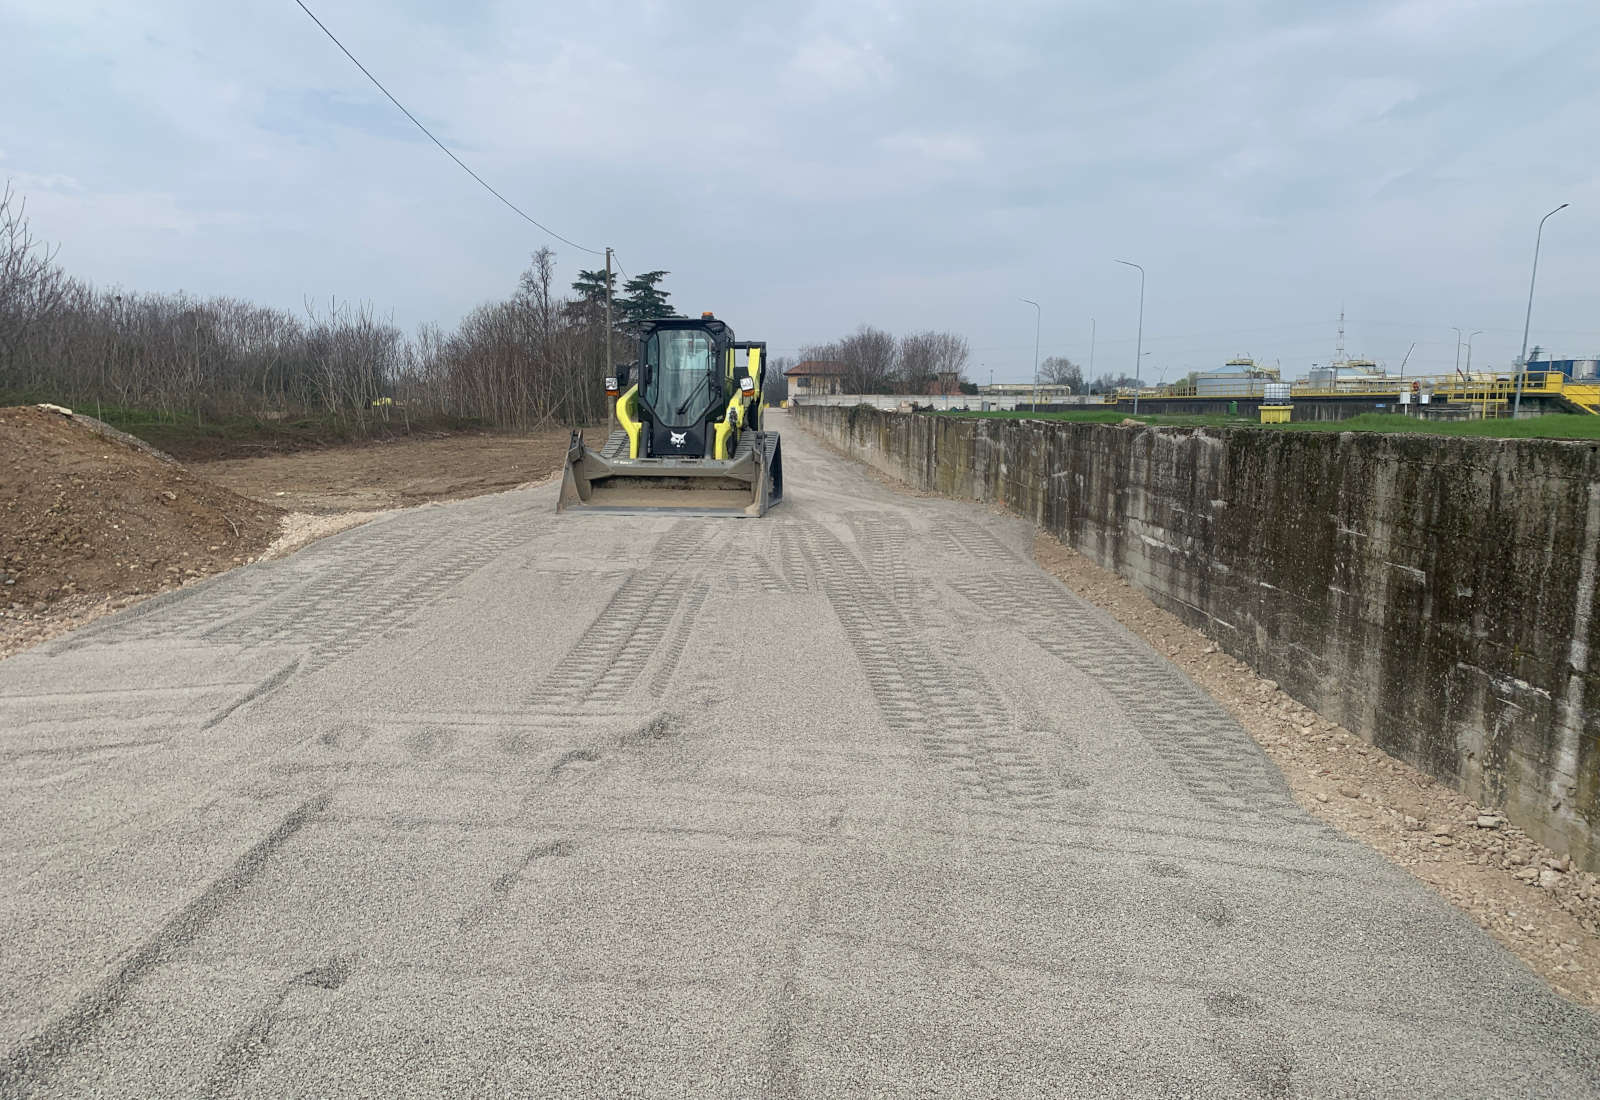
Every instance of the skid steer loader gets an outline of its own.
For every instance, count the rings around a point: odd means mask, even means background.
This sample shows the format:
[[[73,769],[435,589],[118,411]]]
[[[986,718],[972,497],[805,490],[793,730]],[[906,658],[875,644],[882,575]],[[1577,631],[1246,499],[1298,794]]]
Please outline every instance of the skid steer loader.
[[[580,509],[611,511],[760,516],[782,499],[782,470],[779,434],[762,430],[765,342],[738,342],[729,326],[708,312],[697,319],[674,317],[647,322],[640,334],[637,361],[620,369],[616,378],[607,380],[608,393],[615,397],[615,428],[599,451],[586,447],[581,430],[572,433],[557,510]]]

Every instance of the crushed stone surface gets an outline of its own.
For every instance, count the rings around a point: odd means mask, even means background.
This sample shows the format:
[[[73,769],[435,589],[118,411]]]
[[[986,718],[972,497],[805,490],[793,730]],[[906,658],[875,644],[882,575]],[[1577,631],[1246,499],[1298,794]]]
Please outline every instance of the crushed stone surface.
[[[1600,1097],[1600,1026],[1430,888],[1306,810],[1239,721],[1158,652],[1037,567],[1031,525],[955,502],[897,495],[791,429],[784,437],[787,500],[762,521],[555,513],[556,484],[397,512],[128,610],[0,663],[0,916],[0,1096],[428,1096]]]
[[[1036,538],[1035,555],[1040,565],[1162,653],[1228,709],[1282,771],[1299,803],[1310,813],[1378,851],[1457,906],[1563,994],[1590,1006],[1600,1006],[1600,876],[1573,867],[1569,858],[1533,841],[1497,808],[1482,806],[1301,704],[1152,601],[1128,582],[1042,533]]]

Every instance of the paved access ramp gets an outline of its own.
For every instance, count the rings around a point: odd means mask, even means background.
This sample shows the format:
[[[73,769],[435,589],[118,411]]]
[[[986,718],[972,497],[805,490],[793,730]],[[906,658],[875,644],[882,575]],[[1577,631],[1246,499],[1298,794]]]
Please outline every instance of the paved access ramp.
[[[953,502],[896,494],[790,429],[786,502],[761,521],[554,514],[555,485],[409,511],[138,608],[0,665],[0,1096],[1114,1096],[1600,1096],[1600,1030],[1452,909],[1381,859],[1303,815],[1247,735],[1163,659],[1032,566],[1028,526]]]

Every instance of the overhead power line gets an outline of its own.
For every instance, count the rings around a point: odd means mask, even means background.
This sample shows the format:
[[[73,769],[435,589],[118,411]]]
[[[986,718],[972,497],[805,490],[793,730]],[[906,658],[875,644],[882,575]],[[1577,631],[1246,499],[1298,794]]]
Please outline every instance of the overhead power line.
[[[556,232],[533,218],[488,183],[446,146],[403,105],[343,44],[302,0],[294,0],[297,4],[354,65],[424,134],[454,162],[485,189],[513,212],[551,237],[583,252],[599,256],[604,255],[604,251],[582,246]]]

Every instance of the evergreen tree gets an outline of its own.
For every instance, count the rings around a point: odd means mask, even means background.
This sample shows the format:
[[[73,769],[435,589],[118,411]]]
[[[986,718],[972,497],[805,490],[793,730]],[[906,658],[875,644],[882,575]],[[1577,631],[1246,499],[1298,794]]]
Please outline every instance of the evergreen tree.
[[[625,283],[623,296],[616,302],[620,324],[623,328],[632,328],[650,320],[673,316],[675,312],[668,303],[669,293],[659,289],[658,285],[670,272],[657,270],[644,273],[629,280]]]
[[[569,306],[578,319],[585,324],[601,324],[605,315],[607,291],[607,273],[604,269],[594,270],[581,270],[571,287],[579,297]],[[616,320],[615,276],[612,272],[610,289],[613,296],[613,324]]]

